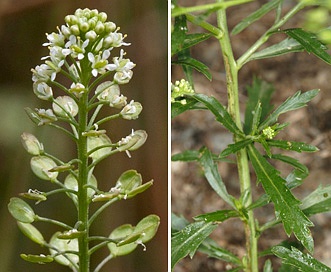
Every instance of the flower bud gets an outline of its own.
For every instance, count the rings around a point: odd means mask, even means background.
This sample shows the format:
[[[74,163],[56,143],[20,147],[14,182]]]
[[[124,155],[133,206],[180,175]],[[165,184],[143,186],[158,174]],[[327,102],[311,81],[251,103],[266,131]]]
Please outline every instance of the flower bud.
[[[32,157],[30,162],[31,168],[34,174],[41,179],[46,180],[54,180],[58,177],[58,172],[51,172],[48,170],[52,169],[57,166],[55,162],[51,159],[45,156],[34,156],[36,157]]]
[[[104,12],[100,12],[98,15],[98,19],[102,22],[104,22],[102,23],[106,22],[107,18],[107,14]]]
[[[116,24],[112,22],[105,22],[104,24],[105,28],[105,32],[108,33],[115,31],[116,27]]]
[[[70,30],[71,34],[76,35],[74,36],[79,36],[80,32],[80,30],[78,26],[79,25],[72,25],[71,27],[70,25]]]
[[[121,112],[120,113],[123,119],[130,120],[137,119],[139,115],[142,110],[142,105],[138,102],[134,102],[132,99],[131,102],[123,108]]]
[[[94,42],[95,41],[97,37],[97,33],[95,31],[91,30],[89,31],[85,34],[85,38],[90,40],[90,42]]]
[[[21,140],[24,148],[26,149],[29,154],[34,155],[38,155],[42,154],[44,150],[43,147],[42,143],[39,142],[37,138],[33,135],[29,133],[24,132],[21,136]]]
[[[105,27],[103,23],[99,21],[96,25],[95,30],[96,33],[100,35],[101,34],[105,31]]]
[[[79,23],[79,28],[81,32],[87,32],[89,30],[89,26],[88,22],[87,22],[80,20]]]
[[[69,116],[74,117],[78,114],[78,106],[76,102],[71,97],[67,96],[58,96],[54,101],[52,105],[54,111],[58,116],[65,117]]]

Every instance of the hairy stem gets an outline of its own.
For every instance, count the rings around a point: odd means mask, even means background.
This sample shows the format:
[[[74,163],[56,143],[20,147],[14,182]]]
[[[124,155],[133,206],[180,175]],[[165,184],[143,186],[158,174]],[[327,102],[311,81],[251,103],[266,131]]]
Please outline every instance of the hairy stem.
[[[224,34],[219,39],[223,57],[226,75],[228,98],[228,109],[230,114],[238,127],[238,128],[242,129],[242,124],[241,124],[239,103],[238,84],[238,69],[234,58],[229,35],[225,9],[217,11],[218,26]],[[246,269],[247,272],[258,272],[258,262],[256,230],[255,228],[254,215],[251,209],[248,213],[248,219],[243,220],[245,227],[247,258]],[[237,164],[241,191],[241,195],[248,195],[244,199],[245,202],[241,204],[246,207],[252,203],[251,186],[247,153],[245,149],[241,149],[237,154]],[[238,135],[234,135],[234,140],[236,143],[239,139]],[[218,0],[216,1],[220,2],[223,0]]]

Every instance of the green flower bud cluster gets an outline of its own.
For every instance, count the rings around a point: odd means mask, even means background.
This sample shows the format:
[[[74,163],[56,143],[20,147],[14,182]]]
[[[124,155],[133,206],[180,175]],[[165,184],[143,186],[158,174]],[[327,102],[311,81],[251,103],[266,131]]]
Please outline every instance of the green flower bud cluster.
[[[171,86],[171,102],[173,103],[177,101],[179,97],[179,99],[181,104],[186,104],[186,99],[184,99],[185,96],[194,94],[194,91],[192,87],[189,82],[183,79],[179,80],[181,81],[176,81],[174,85],[173,83]]]

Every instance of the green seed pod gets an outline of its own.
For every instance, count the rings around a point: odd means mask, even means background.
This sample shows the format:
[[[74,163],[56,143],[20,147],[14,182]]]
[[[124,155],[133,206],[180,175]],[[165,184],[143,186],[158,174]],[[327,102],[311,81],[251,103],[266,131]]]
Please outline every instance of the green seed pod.
[[[115,257],[116,256],[121,256],[126,255],[134,251],[137,246],[137,244],[133,242],[118,246],[116,243],[112,243],[112,242],[107,245],[109,249],[111,254]],[[111,234],[110,233],[109,238],[120,242],[127,238],[127,237],[133,233],[134,227],[129,224],[125,224],[120,226],[113,230]]]
[[[12,216],[18,221],[24,223],[30,223],[34,222],[35,218],[35,214],[33,210],[31,207],[29,207],[31,206],[21,199],[16,197],[12,197],[14,198],[11,198],[9,203],[8,205],[8,209]]]
[[[58,235],[60,235],[60,232],[56,232],[52,237],[49,243],[52,247],[56,248],[58,250],[50,249],[50,254],[55,255],[59,252],[71,251],[78,252],[78,240],[76,239],[60,239],[59,240]],[[69,260],[67,259],[70,259],[73,263],[77,263],[79,262],[79,258],[77,254],[73,254],[69,253],[65,257],[61,255],[54,257],[55,261],[56,261],[61,264],[66,266],[70,266],[71,264]]]
[[[47,199],[47,197],[43,194],[45,193],[40,192],[37,190],[35,190],[29,189],[28,192],[20,193],[19,195],[23,197],[29,199],[38,201],[35,203],[37,204],[42,201],[46,201]]]
[[[33,263],[43,264],[53,262],[54,260],[54,258],[52,256],[48,255],[46,256],[42,254],[41,255],[21,254],[20,253],[20,257],[24,260]]]
[[[45,244],[45,241],[42,235],[39,231],[39,230],[29,223],[27,223],[17,222],[19,228],[25,236],[26,236],[31,240],[36,243],[42,246]]]
[[[39,155],[43,153],[44,149],[42,143],[39,142],[37,138],[33,135],[29,133],[24,132],[21,136],[21,141],[23,145],[23,146],[29,154],[34,155]]]
[[[54,168],[57,166],[55,162],[51,159],[45,156],[34,156],[36,157],[32,157],[30,162],[31,168],[34,174],[41,179],[46,180],[54,180],[58,177],[58,172],[50,172],[49,170]]]
[[[79,108],[78,107],[77,103],[71,97],[67,96],[58,96],[54,101],[52,105],[54,111],[57,115],[63,117],[67,117],[69,114],[71,117],[75,117],[78,113]]]
[[[150,215],[148,216],[147,216],[140,221],[135,228],[133,234],[137,234],[140,233],[141,235],[140,241],[143,243],[150,241],[155,235],[157,231],[158,227],[160,223],[160,218],[156,215]]]
[[[124,107],[120,113],[123,119],[129,120],[133,120],[138,118],[142,110],[142,106],[139,102],[135,102],[132,100],[129,104]]]

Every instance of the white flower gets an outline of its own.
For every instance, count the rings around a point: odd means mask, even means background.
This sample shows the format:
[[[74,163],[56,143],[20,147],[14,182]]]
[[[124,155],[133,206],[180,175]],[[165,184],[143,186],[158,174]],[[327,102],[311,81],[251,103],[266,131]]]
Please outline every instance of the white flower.
[[[49,42],[47,43],[43,43],[43,46],[60,46],[60,47],[64,46],[64,42],[65,38],[64,36],[58,28],[59,32],[59,34],[55,33],[54,32],[50,34],[46,34],[46,36]]]
[[[92,74],[95,78],[98,74],[98,73],[102,74],[105,73],[106,70],[110,70],[112,65],[108,64],[108,59],[110,55],[110,50],[104,50],[102,54],[102,56],[100,52],[98,55],[94,55],[93,53],[89,52],[88,54],[88,58],[89,60],[92,64]]]
[[[89,39],[86,39],[83,43],[79,36],[77,38],[74,34],[69,37],[69,41],[65,44],[65,49],[62,50],[62,53],[66,56],[70,54],[74,58],[78,58],[78,60],[80,60],[84,58],[85,49],[88,45],[89,43]]]
[[[50,78],[53,82],[56,76],[56,72],[50,66],[46,64],[41,64],[43,65],[38,65],[33,69],[31,70],[33,73],[32,79],[34,82],[39,81],[43,81],[45,82],[49,80]]]
[[[36,96],[40,99],[45,100],[49,100],[53,95],[52,88],[49,86],[44,82],[38,82],[38,81],[33,84],[33,90]]]

